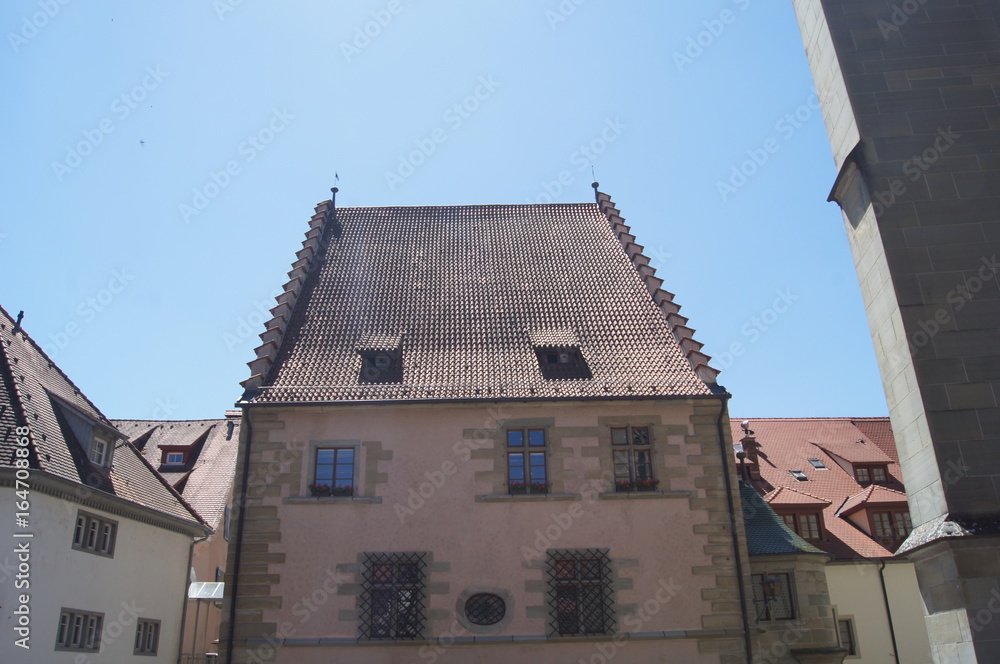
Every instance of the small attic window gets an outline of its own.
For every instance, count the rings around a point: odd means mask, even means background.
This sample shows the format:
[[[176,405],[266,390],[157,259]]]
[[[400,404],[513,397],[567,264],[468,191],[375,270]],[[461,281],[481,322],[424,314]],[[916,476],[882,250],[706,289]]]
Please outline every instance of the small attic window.
[[[110,467],[113,450],[113,441],[103,433],[95,429],[93,434],[93,438],[89,447],[88,453],[88,457],[93,463],[105,467]]]
[[[168,465],[182,465],[184,462],[184,453],[180,452],[166,452],[164,463]]]
[[[808,481],[808,478],[802,470],[790,470],[789,472],[799,481]]]
[[[820,459],[814,458],[807,459],[815,469],[829,469],[825,465]]]
[[[361,365],[359,373],[359,383],[366,384],[399,383],[403,382],[401,335],[364,334],[355,349],[361,360]]]
[[[534,330],[529,333],[530,342],[535,352],[541,373],[545,379],[555,380],[560,379],[592,379],[592,374],[582,353],[580,341],[572,330],[547,329],[545,330]]]

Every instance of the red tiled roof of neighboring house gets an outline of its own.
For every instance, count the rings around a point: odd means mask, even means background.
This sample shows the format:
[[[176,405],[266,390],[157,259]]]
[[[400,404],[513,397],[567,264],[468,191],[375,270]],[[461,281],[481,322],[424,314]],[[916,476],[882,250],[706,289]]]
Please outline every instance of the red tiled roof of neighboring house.
[[[29,427],[32,473],[46,473],[96,491],[101,491],[185,521],[202,524],[197,515],[177,492],[173,490],[101,412],[22,329],[14,331],[15,320],[0,306],[0,417],[3,423]],[[98,469],[86,458],[86,453],[68,421],[71,416],[89,427],[93,426],[116,438],[110,470]],[[14,467],[16,445],[14,431],[9,429],[5,437],[0,438],[0,467]]]
[[[228,502],[234,479],[239,436],[239,410],[223,419],[179,421],[144,420],[113,420],[114,425],[133,442],[150,464],[161,469],[161,473],[172,484],[207,523],[218,530]],[[167,466],[161,465],[161,448],[185,448],[189,456],[182,469],[175,471],[163,471]]]
[[[758,493],[777,499],[768,502],[775,510],[792,509],[797,505],[814,508],[821,506],[826,535],[826,540],[812,543],[839,559],[891,557],[894,553],[887,549],[848,519],[837,514],[852,496],[898,497],[906,501],[898,458],[891,437],[891,429],[888,418],[750,418],[749,428],[754,431],[758,450],[758,466],[762,479],[751,482]],[[835,450],[838,455],[850,455],[860,463],[882,462],[887,465],[889,478],[885,485],[860,485],[850,471],[851,464],[837,458],[826,450]],[[734,417],[731,422],[733,439],[736,443],[745,437],[739,419]],[[801,470],[808,479],[799,482],[789,470]],[[815,469],[808,459],[818,459],[826,469]],[[865,452],[848,452],[856,447]],[[805,502],[804,496],[812,497],[812,502]],[[856,443],[860,438],[866,441],[864,445]]]
[[[598,203],[580,204],[342,208],[332,209],[330,201],[319,204],[285,288],[264,333],[246,385],[250,400],[262,403],[455,399],[470,400],[711,396],[715,375],[674,302],[606,194],[598,194]],[[548,346],[578,350],[586,366],[545,378],[540,369],[538,349]],[[362,381],[362,354],[381,350],[401,359],[401,373],[391,380]]]
[[[869,485],[868,487],[849,497],[838,510],[838,516],[847,516],[867,506],[905,506],[907,502],[907,497],[905,493],[877,485]]]

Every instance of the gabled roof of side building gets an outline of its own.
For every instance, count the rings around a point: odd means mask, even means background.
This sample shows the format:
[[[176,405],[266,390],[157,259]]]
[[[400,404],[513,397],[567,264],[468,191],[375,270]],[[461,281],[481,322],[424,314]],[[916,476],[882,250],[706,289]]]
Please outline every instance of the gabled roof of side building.
[[[248,399],[258,403],[306,402],[617,398],[711,396],[716,375],[683,317],[608,196],[599,192],[597,202],[580,204],[335,208],[330,200],[319,205],[265,332],[245,385]],[[364,381],[364,355],[382,352],[401,365],[401,373],[380,381]],[[542,375],[540,352],[577,352],[586,366]]]
[[[240,411],[229,411],[226,418],[218,419],[180,421],[154,420],[112,420],[113,424],[127,436],[148,462],[160,472],[206,522],[216,529],[220,527],[234,479],[239,437]],[[171,470],[171,466],[161,464],[162,449],[178,450],[183,448],[187,456],[186,461],[178,470]]]
[[[0,421],[5,427],[0,440],[0,468],[15,467],[17,444],[16,427],[28,427],[30,473],[34,476],[44,474],[79,485],[83,489],[100,492],[202,527],[204,523],[178,493],[174,491],[102,413],[22,329],[15,330],[15,320],[0,306]],[[115,439],[111,470],[100,469],[90,462],[70,423],[69,418],[85,426],[97,428]]]
[[[894,554],[838,512],[853,495],[858,503],[873,494],[882,497],[891,496],[898,500],[897,505],[903,506],[905,496],[901,472],[888,418],[748,418],[759,448],[759,468],[762,479],[751,484],[776,509],[821,510],[827,537],[826,541],[816,542],[816,546],[838,559],[890,558]],[[888,482],[883,485],[861,485],[841,464],[852,466],[847,460],[838,461],[840,454],[851,456],[857,460],[852,463],[884,463],[888,470]],[[731,420],[732,439],[737,442],[745,437],[738,417]],[[791,470],[800,470],[807,478],[806,482],[796,479]],[[815,469],[808,459],[818,459],[826,469]],[[831,454],[826,450],[837,450],[839,454]]]

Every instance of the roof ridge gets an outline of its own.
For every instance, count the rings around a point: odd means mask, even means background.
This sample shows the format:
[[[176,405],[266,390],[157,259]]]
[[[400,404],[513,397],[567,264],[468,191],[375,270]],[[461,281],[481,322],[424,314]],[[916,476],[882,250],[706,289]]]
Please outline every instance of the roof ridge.
[[[650,265],[650,259],[642,253],[644,247],[635,243],[636,237],[630,233],[630,229],[609,195],[600,191],[595,182],[594,186],[599,210],[608,220],[619,242],[667,323],[669,330],[697,376],[708,385],[715,385],[720,371],[708,365],[711,357],[701,352],[704,345],[693,338],[695,330],[687,326],[688,319],[679,315],[680,305],[674,301],[675,294],[662,289],[663,279],[656,277],[656,269]]]
[[[889,416],[877,416],[855,417],[836,416],[830,417],[811,416],[803,417],[740,417],[736,415],[731,415],[731,419],[735,421],[740,420],[747,419],[752,422],[759,421],[803,421],[807,420],[822,421],[862,421],[866,420],[875,421],[890,421]]]
[[[52,359],[34,340],[22,326],[20,331],[24,339],[34,347],[48,363],[50,367],[55,369],[58,373],[73,389],[104,421],[103,423],[113,428],[117,429],[104,414]],[[2,305],[0,305],[0,311],[13,325],[14,320]],[[20,394],[18,391],[18,397],[20,400]],[[13,373],[10,378],[13,380]]]
[[[799,489],[794,487],[782,487],[791,491],[822,501],[829,503],[833,502],[832,501]]]

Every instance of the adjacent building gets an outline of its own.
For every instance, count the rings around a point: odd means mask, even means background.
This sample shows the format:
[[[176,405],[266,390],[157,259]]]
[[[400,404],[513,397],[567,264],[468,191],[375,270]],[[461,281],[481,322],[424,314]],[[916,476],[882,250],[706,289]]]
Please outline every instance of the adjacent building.
[[[174,421],[152,420],[112,420],[113,425],[125,435],[139,452],[182,497],[214,532],[206,539],[197,541],[193,549],[182,651],[184,664],[201,664],[207,655],[217,654],[223,593],[225,562],[228,550],[230,508],[239,435],[240,411],[227,411],[224,419]]]
[[[1000,620],[995,620],[1000,594],[1000,460],[1000,410],[997,399],[1000,364],[1000,294],[997,255],[1000,250],[1000,174],[997,81],[1000,76],[1000,5],[994,1],[973,2],[818,0],[793,1],[822,107],[838,173],[829,198],[842,206],[908,492],[914,530],[904,549],[916,566],[935,662],[1000,662]]]
[[[831,558],[825,569],[831,601],[835,607],[840,643],[849,653],[846,661],[868,664],[924,664],[930,660],[930,649],[923,619],[922,604],[913,563],[894,554],[913,529],[889,418],[757,418],[731,423],[731,432],[744,458],[742,471],[747,481],[787,526],[814,548],[823,551]]]
[[[333,200],[319,204],[245,383],[230,557],[226,566],[226,662],[429,661],[439,662],[592,661],[614,657],[616,662],[677,661],[732,664],[751,660],[759,635],[726,407],[727,398],[688,324],[608,196],[598,191],[595,204],[336,208]],[[813,662],[841,661],[832,612],[808,603],[826,591],[818,585],[796,602],[791,623],[805,635],[777,661],[793,661],[794,648]]]
[[[213,532],[184,499],[155,470],[149,462],[52,361],[7,312],[0,308],[0,504],[5,542],[0,559],[0,649],[6,661],[70,664],[94,661],[175,663],[178,659],[193,542]]]

